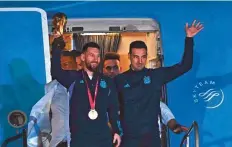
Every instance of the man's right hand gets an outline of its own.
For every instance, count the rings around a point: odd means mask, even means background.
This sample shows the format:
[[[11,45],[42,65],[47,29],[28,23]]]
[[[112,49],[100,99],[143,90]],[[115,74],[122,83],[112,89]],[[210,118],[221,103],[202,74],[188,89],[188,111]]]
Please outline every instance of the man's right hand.
[[[119,147],[121,143],[121,138],[119,134],[115,133],[113,139],[113,144],[116,144],[115,147]]]
[[[56,38],[58,38],[63,35],[58,32],[55,33],[53,33],[54,40]]]

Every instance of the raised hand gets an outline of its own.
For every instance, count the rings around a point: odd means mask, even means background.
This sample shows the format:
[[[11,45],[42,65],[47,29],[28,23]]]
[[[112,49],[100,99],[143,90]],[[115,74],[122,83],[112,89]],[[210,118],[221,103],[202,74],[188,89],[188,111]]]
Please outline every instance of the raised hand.
[[[204,28],[202,24],[199,22],[197,24],[195,19],[190,27],[189,28],[189,24],[187,22],[185,26],[186,36],[189,37],[193,37],[197,34]]]

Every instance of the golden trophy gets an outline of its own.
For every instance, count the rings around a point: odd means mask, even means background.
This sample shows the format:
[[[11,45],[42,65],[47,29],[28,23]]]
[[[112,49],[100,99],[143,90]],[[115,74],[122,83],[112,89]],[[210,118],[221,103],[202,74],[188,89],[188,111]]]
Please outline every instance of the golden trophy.
[[[66,44],[65,48],[63,49],[69,51],[73,49],[72,40],[73,42],[73,34],[71,33],[67,33],[66,34],[65,29],[67,22],[67,16],[63,13],[57,13],[53,16],[52,21],[53,29],[51,34],[49,36],[50,48],[51,50],[51,45],[54,39],[54,38],[59,37],[62,35],[63,35],[64,40]]]

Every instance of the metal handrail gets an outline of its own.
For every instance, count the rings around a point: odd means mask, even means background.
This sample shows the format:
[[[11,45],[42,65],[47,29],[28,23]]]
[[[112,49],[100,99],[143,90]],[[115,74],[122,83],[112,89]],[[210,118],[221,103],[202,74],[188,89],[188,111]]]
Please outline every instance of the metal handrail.
[[[18,138],[23,138],[23,147],[27,147],[27,133],[26,129],[22,129],[24,130],[19,134],[15,136],[11,137],[7,139],[2,143],[1,147],[7,147],[8,144],[14,141],[20,139]]]
[[[189,129],[182,139],[181,142],[180,147],[183,147],[185,140],[188,139],[189,136],[193,129],[194,129],[194,135],[195,141],[194,139],[195,143],[195,147],[199,147],[199,130],[198,125],[196,121],[194,121]]]

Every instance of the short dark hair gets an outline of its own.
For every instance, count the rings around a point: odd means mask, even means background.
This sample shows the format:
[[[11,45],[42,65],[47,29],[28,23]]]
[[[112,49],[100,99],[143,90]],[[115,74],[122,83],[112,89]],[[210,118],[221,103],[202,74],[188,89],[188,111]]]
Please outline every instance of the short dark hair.
[[[109,52],[105,54],[103,63],[107,60],[116,60],[120,61],[120,55],[117,53],[113,52]]]
[[[76,50],[73,50],[70,52],[72,56],[79,57],[81,54],[81,52]]]
[[[94,42],[89,42],[85,44],[84,45],[82,49],[82,53],[86,52],[89,47],[96,48],[100,50],[100,46],[96,43]]]
[[[147,52],[147,45],[142,41],[139,40],[131,42],[129,49],[129,54],[131,54],[132,50],[132,48],[144,48]]]
[[[73,51],[63,51],[62,54],[64,56],[70,56],[74,58],[75,60],[77,56],[78,58],[81,54],[82,53],[76,50],[71,50]]]

